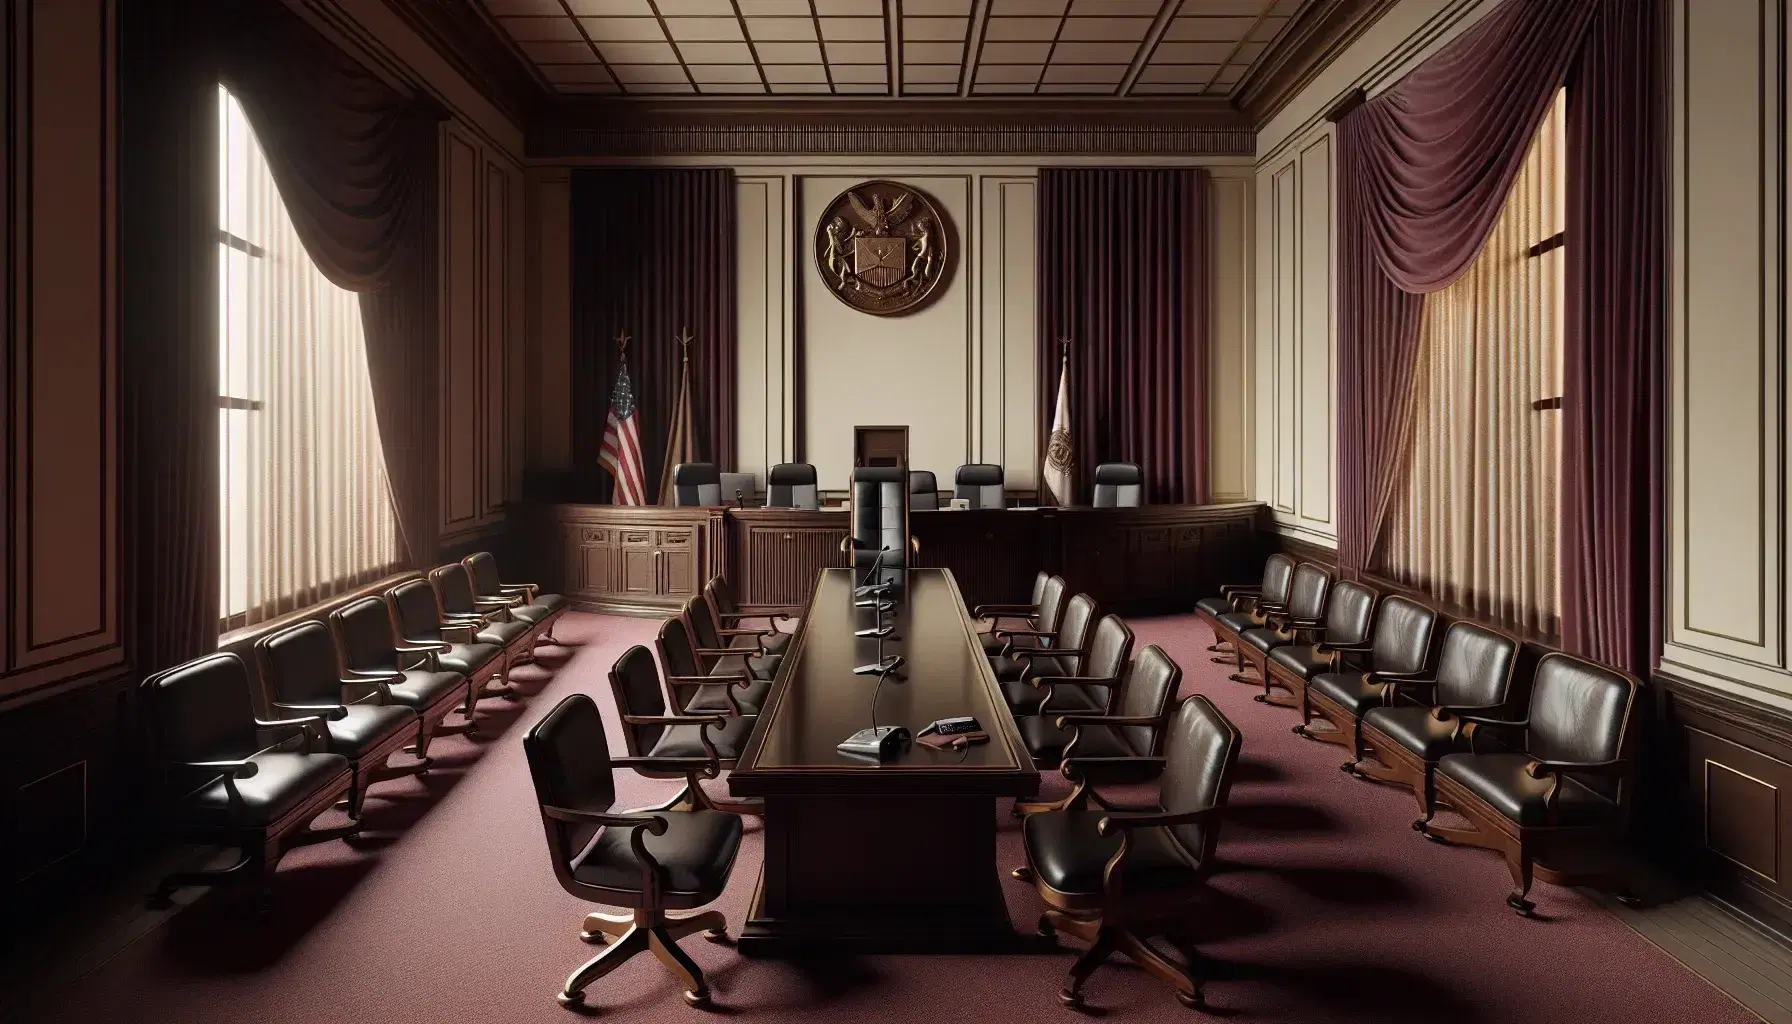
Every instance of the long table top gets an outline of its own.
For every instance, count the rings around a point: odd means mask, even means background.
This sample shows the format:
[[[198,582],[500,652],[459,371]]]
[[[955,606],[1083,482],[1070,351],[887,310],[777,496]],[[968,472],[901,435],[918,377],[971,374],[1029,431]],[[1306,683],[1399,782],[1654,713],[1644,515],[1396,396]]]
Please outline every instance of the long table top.
[[[879,650],[876,640],[854,637],[855,630],[874,626],[874,611],[853,607],[854,578],[851,569],[823,569],[806,613],[782,661],[758,721],[728,782],[737,796],[837,792],[1032,796],[1040,780],[1007,708],[950,570],[910,569],[907,590],[887,619],[895,625],[893,636],[883,642],[882,654],[902,654],[907,663],[878,690],[877,677],[854,675],[853,667],[877,661]],[[914,743],[896,760],[881,764],[840,753],[835,747],[851,733],[872,726],[901,725],[914,734],[934,719],[975,715],[991,739],[960,751],[939,751]]]

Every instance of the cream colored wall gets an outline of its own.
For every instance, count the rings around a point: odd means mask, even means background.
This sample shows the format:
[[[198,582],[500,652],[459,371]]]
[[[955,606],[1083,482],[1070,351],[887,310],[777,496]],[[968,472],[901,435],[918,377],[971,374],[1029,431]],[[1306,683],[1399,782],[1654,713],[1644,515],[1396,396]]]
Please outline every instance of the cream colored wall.
[[[1792,525],[1786,439],[1788,232],[1788,165],[1783,145],[1789,77],[1783,54],[1792,37],[1786,0],[1721,3],[1675,0],[1672,5],[1673,101],[1668,445],[1669,505],[1664,667],[1721,688],[1792,708],[1792,641],[1789,636],[1787,529]]]

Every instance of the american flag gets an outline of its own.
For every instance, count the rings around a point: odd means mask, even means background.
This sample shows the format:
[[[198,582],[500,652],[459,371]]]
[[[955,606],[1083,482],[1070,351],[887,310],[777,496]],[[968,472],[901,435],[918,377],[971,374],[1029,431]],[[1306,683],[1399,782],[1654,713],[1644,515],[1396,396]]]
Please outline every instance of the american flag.
[[[614,504],[642,505],[646,503],[643,463],[635,401],[625,360],[619,370],[612,396],[598,461],[615,477]]]

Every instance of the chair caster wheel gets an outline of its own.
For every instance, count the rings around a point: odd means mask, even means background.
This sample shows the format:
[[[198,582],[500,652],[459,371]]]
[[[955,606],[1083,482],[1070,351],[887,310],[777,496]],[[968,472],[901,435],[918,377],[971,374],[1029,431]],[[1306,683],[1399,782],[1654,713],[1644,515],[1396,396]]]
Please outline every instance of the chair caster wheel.
[[[1427,834],[1426,827],[1428,823],[1427,819],[1415,819],[1411,824],[1412,831],[1422,834]]]
[[[683,993],[683,997],[687,1004],[696,1008],[703,1008],[709,1004],[710,998],[709,991],[705,988],[696,990],[688,990]]]
[[[1341,764],[1339,770],[1346,774],[1353,775],[1357,775],[1357,762],[1346,762]]]
[[[1076,1011],[1084,1011],[1086,1007],[1082,993],[1064,989],[1059,994],[1060,1003],[1067,1008]]]
[[[1185,1007],[1192,1009],[1202,1010],[1206,1008],[1203,990],[1198,988],[1191,994],[1178,991],[1176,995],[1177,1000]]]
[[[607,943],[609,937],[606,933],[594,931],[581,931],[579,935],[580,939],[588,944],[597,945],[603,945]]]
[[[1041,915],[1037,924],[1037,931],[1039,935],[1049,938],[1055,938],[1057,933],[1054,925],[1047,916]]]
[[[1263,703],[1267,704],[1269,702],[1267,696],[1262,694],[1253,695],[1253,700],[1259,703]]]
[[[1640,908],[1643,904],[1642,899],[1633,892],[1629,890],[1622,890],[1614,894],[1615,899],[1621,904],[1630,908]]]
[[[1534,910],[1534,903],[1515,892],[1507,897],[1506,905],[1521,917],[1531,917]]]
[[[564,990],[556,994],[556,1000],[562,1007],[573,1008],[582,1007],[584,1003],[582,992],[573,992]]]
[[[1025,882],[1030,882],[1034,880],[1034,876],[1030,867],[1023,866],[1013,869],[1010,873],[1011,877],[1018,881]]]
[[[715,944],[727,946],[733,944],[733,941],[724,929],[706,929],[701,933],[703,938]]]
[[[1304,724],[1292,727],[1291,732],[1293,735],[1300,736],[1306,736],[1306,727]]]

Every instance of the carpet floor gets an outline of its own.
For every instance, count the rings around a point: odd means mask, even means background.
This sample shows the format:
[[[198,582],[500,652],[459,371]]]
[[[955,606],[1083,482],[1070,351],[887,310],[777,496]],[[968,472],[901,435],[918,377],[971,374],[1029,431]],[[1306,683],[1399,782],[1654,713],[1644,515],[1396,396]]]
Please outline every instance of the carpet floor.
[[[604,672],[628,645],[651,642],[655,621],[570,614],[556,631],[569,645],[516,672],[525,700],[485,702],[480,736],[440,738],[431,775],[388,782],[371,792],[358,845],[334,842],[295,851],[280,865],[272,919],[259,924],[231,891],[209,893],[48,1002],[46,1021],[446,1024],[577,1019],[552,999],[568,972],[596,952],[576,937],[585,907],[554,881],[521,747],[523,731],[565,694],[593,693],[609,720],[613,749],[622,750]],[[1194,928],[1212,980],[1205,989],[1213,1017],[1292,1022],[1509,1022],[1587,1024],[1672,1021],[1724,1024],[1758,1020],[1577,891],[1537,885],[1538,920],[1521,920],[1504,907],[1509,874],[1495,854],[1426,843],[1408,827],[1416,813],[1408,793],[1341,775],[1339,748],[1291,736],[1292,712],[1258,704],[1205,655],[1211,633],[1190,615],[1134,621],[1139,645],[1158,642],[1185,667],[1184,692],[1207,693],[1243,730],[1243,754],[1219,853],[1224,862]],[[715,1017],[762,1021],[1074,1021],[1055,996],[1075,953],[978,957],[904,956],[761,962],[693,938],[685,946],[707,973],[717,1007],[712,1015],[688,1008],[658,961],[642,955],[593,987],[586,996],[597,1015],[618,1022],[698,1021]],[[1085,991],[1095,1014],[1140,1022],[1199,1020],[1159,983],[1118,957],[1091,979]],[[748,836],[721,907],[735,930],[743,920],[761,857],[757,822],[748,818]],[[1011,916],[1029,929],[1042,909],[1031,887],[1004,878]],[[619,773],[625,799],[642,804],[665,795],[671,784]],[[1017,823],[1003,814],[999,852],[1004,869],[1023,862]]]

